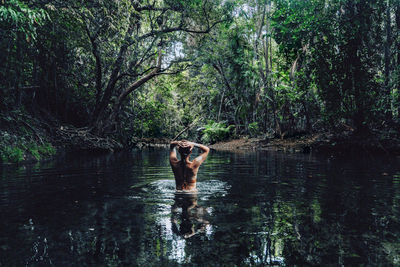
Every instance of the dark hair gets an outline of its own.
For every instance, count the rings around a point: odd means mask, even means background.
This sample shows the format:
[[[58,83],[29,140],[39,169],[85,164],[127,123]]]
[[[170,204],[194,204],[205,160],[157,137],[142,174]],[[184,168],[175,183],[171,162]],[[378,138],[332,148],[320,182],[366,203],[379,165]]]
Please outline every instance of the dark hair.
[[[188,155],[191,153],[191,149],[192,150],[190,146],[187,146],[183,147],[179,146],[178,151],[181,155]]]

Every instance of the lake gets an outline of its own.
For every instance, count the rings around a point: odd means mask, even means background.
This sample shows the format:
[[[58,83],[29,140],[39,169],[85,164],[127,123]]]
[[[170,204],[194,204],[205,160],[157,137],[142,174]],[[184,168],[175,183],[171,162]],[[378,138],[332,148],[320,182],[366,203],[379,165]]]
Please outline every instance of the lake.
[[[97,156],[83,153],[67,154],[49,162],[23,166],[1,166],[0,171],[0,266],[294,266],[400,266],[400,158],[369,155],[352,155],[337,157],[308,154],[293,154],[264,151],[220,152],[212,151],[206,161],[200,168],[198,176],[198,192],[190,194],[177,193],[168,160],[168,150],[159,148]]]

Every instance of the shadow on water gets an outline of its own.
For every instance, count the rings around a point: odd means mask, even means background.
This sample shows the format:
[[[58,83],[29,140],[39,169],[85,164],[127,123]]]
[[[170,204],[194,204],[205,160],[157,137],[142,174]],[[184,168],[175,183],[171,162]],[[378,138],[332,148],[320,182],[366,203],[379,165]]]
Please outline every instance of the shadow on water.
[[[155,150],[97,156],[71,154],[46,164],[21,167],[3,165],[0,170],[0,262],[1,266],[236,266],[336,266],[341,265],[400,266],[400,159],[379,157],[374,158],[354,157],[337,158],[308,155],[264,152],[212,153],[198,172],[198,193],[180,193],[175,191],[174,179],[168,163],[168,150]]]

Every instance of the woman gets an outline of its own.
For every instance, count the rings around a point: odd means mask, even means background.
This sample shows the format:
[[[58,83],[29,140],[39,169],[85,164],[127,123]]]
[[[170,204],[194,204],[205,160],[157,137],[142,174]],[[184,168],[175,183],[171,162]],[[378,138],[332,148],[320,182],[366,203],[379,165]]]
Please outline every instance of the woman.
[[[210,149],[206,146],[183,140],[184,141],[172,141],[170,144],[170,164],[172,168],[175,178],[176,184],[176,190],[189,190],[191,191],[196,190],[196,185],[197,173],[200,166],[206,159],[208,155]],[[190,161],[190,155],[193,149],[193,147],[197,147],[201,149],[202,153],[192,161]],[[178,160],[175,148],[178,145],[178,151],[181,156],[181,160]]]

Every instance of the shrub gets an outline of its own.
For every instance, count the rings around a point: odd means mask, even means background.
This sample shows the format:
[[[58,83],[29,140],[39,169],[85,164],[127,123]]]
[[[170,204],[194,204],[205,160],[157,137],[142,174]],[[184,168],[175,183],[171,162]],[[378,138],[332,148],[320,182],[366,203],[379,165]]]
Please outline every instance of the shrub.
[[[259,132],[259,127],[257,122],[253,122],[248,125],[249,136],[250,135],[251,137],[255,137],[259,134],[260,130]]]
[[[225,123],[219,122],[215,122],[211,120],[207,122],[207,123],[204,127],[202,134],[203,134],[201,140],[205,143],[214,143],[218,141],[222,141],[225,140],[231,136],[231,129],[235,127],[232,125],[226,126]]]
[[[23,160],[24,160],[24,154],[23,150],[17,147],[5,146],[7,147],[3,147],[0,151],[1,160],[4,162],[19,162]]]
[[[56,153],[56,149],[49,143],[44,143],[44,144],[38,147],[38,150],[40,154],[48,156],[54,155]]]

